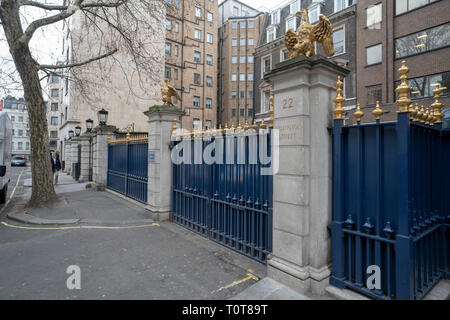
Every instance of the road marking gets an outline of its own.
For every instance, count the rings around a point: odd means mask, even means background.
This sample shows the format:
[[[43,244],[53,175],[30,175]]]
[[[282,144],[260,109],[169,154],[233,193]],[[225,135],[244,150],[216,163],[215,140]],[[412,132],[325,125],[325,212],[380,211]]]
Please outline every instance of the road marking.
[[[66,230],[87,229],[99,229],[114,230],[129,229],[133,229],[151,227],[160,227],[160,225],[156,223],[146,225],[128,226],[120,227],[98,226],[83,226],[61,227],[29,227],[13,225],[7,223],[3,221],[2,220],[1,224],[7,227],[19,229],[32,230]]]
[[[27,169],[23,169],[18,177],[16,184],[8,200],[0,210],[0,213],[2,213],[4,209],[8,206],[12,199],[18,186],[22,175],[25,171]]]
[[[238,285],[252,279],[256,281],[257,281],[260,279],[251,273],[255,271],[251,269],[249,269],[247,275],[247,277],[240,280],[235,281],[230,284],[220,288],[215,292],[219,292],[222,290],[227,289],[234,286]]]

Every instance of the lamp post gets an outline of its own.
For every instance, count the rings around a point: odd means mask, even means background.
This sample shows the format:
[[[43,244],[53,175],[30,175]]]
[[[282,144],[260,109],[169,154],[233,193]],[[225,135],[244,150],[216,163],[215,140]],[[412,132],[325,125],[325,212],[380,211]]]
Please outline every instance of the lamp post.
[[[91,119],[87,119],[86,122],[86,126],[87,132],[91,132],[92,130],[94,121]]]
[[[105,126],[107,122],[108,116],[108,111],[102,109],[97,113],[98,117],[99,125],[101,126]]]
[[[82,128],[80,126],[76,126],[75,129],[75,134],[77,137],[80,136]]]
[[[74,132],[75,131],[71,130],[69,132],[69,140],[73,138],[74,136]]]

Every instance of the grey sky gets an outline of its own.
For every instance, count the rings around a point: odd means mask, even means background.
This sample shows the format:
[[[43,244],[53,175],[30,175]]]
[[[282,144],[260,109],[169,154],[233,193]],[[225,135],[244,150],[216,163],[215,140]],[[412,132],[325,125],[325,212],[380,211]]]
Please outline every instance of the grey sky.
[[[259,8],[264,7],[267,9],[271,10],[276,8],[280,6],[281,4],[286,3],[293,1],[294,0],[238,0],[256,9],[261,9]],[[225,0],[219,0],[219,4],[224,1]]]

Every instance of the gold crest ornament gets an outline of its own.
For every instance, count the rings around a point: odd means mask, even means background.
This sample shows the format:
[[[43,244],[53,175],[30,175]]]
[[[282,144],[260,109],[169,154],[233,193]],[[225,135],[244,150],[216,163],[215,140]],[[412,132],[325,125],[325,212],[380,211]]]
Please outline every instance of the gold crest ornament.
[[[173,102],[172,101],[172,97],[176,97],[177,100],[181,100],[181,99],[177,92],[175,88],[168,83],[168,80],[165,80],[164,85],[165,86],[161,89],[162,95],[162,100],[165,105],[170,106],[174,106]]]
[[[318,23],[314,25],[310,24],[308,12],[305,9],[297,12],[296,15],[301,15],[301,24],[295,33],[291,28],[286,32],[285,39],[285,44],[290,54],[289,58],[293,58],[302,55],[310,57],[315,55],[314,42],[318,42],[322,44],[324,50],[327,56],[332,57],[335,52],[333,42],[333,31],[331,23],[324,15],[320,14]]]

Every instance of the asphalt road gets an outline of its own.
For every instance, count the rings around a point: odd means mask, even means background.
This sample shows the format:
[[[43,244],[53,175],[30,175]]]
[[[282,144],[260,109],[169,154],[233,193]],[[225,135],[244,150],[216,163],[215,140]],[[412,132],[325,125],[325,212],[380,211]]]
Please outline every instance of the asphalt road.
[[[15,204],[13,203],[17,200],[17,196],[16,198],[10,198],[14,191],[14,195],[19,195],[23,190],[23,184],[24,180],[31,177],[31,172],[30,167],[8,167],[7,169],[10,173],[10,178],[11,180],[8,185],[7,202],[0,205],[0,218],[5,217],[5,212]],[[8,198],[10,200],[8,203]],[[18,180],[20,176],[20,180]]]
[[[0,300],[29,299],[167,299],[226,299],[234,296],[266,276],[265,266],[170,222],[157,224],[125,225],[115,228],[104,226],[69,227],[24,225],[6,218],[4,213],[10,209],[23,190],[23,180],[30,176],[30,171],[24,171],[21,178],[12,201],[0,214]],[[118,211],[123,211],[122,220],[128,220],[133,216],[138,216],[143,209],[132,205],[120,198],[109,193],[97,193],[84,191],[76,194],[78,198],[98,197],[98,206],[104,206],[103,216],[109,212],[114,213],[114,219],[118,219]],[[80,289],[69,290],[67,283],[70,276],[67,271],[73,265],[80,270]],[[10,192],[12,191],[23,168],[13,168]],[[84,210],[98,210],[95,206],[89,204],[87,200],[78,202],[80,207],[85,206]]]

